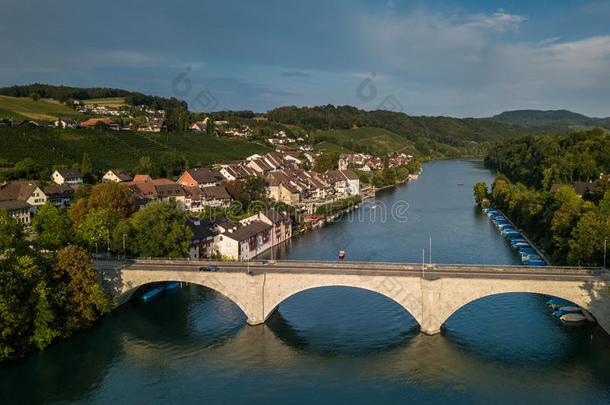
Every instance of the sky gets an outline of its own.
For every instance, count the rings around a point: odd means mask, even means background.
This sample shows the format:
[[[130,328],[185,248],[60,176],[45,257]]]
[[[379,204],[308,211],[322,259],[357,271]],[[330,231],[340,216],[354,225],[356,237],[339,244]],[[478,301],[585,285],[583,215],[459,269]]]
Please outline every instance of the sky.
[[[280,106],[352,105],[368,110],[387,109],[414,115],[442,115],[458,117],[483,117],[514,109],[565,109],[597,117],[610,117],[610,1],[545,0],[507,1],[308,0],[304,1],[282,0],[174,0],[86,1],[0,0],[0,86],[37,82],[88,87],[117,87],[149,94],[178,97],[188,102],[192,111],[246,109],[261,112]]]

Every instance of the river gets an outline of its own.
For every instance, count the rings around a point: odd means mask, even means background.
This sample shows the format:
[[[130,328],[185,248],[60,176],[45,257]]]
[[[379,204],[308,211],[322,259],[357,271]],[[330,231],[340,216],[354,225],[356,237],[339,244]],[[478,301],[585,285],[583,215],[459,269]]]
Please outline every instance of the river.
[[[321,288],[305,291],[287,299],[263,326],[248,327],[243,313],[228,299],[203,287],[189,286],[167,294],[147,304],[127,304],[103,319],[92,329],[51,346],[46,350],[0,366],[0,396],[2,404],[23,403],[249,403],[253,404],[321,402],[332,403],[356,403],[401,402],[469,404],[476,403],[610,403],[610,338],[594,324],[567,328],[549,314],[543,295],[507,294],[480,299],[459,310],[445,324],[441,336],[420,335],[416,321],[396,303],[376,293],[344,287]],[[473,263],[518,264],[518,259],[484,214],[472,205],[472,185],[478,181],[492,182],[492,174],[477,161],[451,161],[428,162],[418,180],[380,193],[374,215],[368,204],[342,221],[298,237],[276,251],[273,256],[292,259],[336,259],[339,248],[345,250],[348,260],[422,262],[422,248],[426,262],[430,259],[430,237],[432,241],[432,263]]]

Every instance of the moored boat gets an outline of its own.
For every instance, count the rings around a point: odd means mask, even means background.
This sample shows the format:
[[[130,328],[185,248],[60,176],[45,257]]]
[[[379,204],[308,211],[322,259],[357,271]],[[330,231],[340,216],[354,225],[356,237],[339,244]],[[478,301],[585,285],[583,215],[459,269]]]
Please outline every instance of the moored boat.
[[[561,321],[568,323],[580,323],[586,321],[587,318],[581,313],[569,313],[562,315],[560,318]]]
[[[567,306],[565,307],[561,307],[553,313],[554,316],[560,318],[564,315],[567,314],[573,313],[582,314],[582,312],[580,308],[576,306]]]
[[[345,257],[345,251],[341,250],[340,250],[338,254],[338,258],[341,260],[343,260]]]
[[[179,287],[180,285],[180,283],[176,281],[172,281],[174,282],[168,282],[163,288],[164,291],[167,291],[175,289]]]
[[[153,299],[159,295],[162,291],[162,289],[160,288],[154,288],[144,293],[141,297],[141,301],[146,302],[147,302]]]
[[[554,309],[556,309],[567,306],[577,306],[574,303],[565,299],[557,297],[552,297],[547,301],[547,305]]]

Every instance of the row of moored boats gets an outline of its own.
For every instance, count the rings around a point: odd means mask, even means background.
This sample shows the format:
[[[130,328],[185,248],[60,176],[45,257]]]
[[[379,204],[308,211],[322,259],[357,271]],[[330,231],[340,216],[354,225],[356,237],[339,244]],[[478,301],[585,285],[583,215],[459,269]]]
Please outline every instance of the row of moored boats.
[[[561,298],[553,297],[548,300],[547,304],[552,311],[554,316],[566,323],[581,323],[587,321],[594,322],[595,320],[589,312],[581,308],[574,303]]]
[[[545,266],[547,265],[546,261],[542,258],[534,247],[530,245],[528,241],[524,237],[508,220],[500,211],[493,208],[485,208],[484,211],[501,233],[510,243],[512,248],[520,254],[522,263],[528,266]]]

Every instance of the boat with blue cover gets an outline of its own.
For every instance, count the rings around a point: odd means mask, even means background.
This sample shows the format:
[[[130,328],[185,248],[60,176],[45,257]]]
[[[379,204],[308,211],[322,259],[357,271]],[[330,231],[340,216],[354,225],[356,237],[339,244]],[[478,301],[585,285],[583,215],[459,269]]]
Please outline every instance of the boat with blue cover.
[[[163,288],[164,291],[167,291],[175,289],[179,287],[180,285],[180,283],[176,281],[172,281],[174,282],[168,282]]]
[[[158,296],[162,292],[162,288],[153,288],[145,293],[141,296],[141,299],[143,302],[147,302],[153,299]]]
[[[576,306],[563,306],[565,307],[561,307],[553,313],[553,315],[559,318],[564,315],[570,313],[577,313],[582,314],[582,312],[580,308]]]
[[[517,249],[520,254],[534,254],[538,252],[532,247],[530,246],[522,246]]]
[[[528,266],[532,266],[541,267],[546,266],[546,262],[542,260],[530,260],[526,259],[525,261],[524,259],[524,264]]]
[[[574,303],[565,299],[557,297],[551,297],[546,303],[547,303],[547,305],[554,309],[557,309],[562,307],[571,306],[577,306]]]

